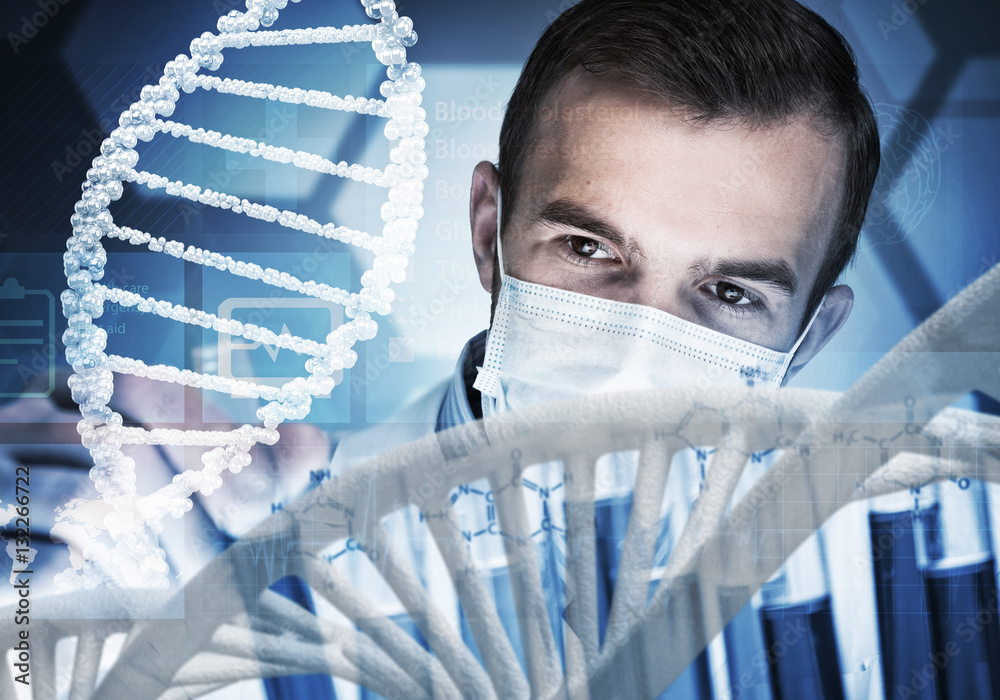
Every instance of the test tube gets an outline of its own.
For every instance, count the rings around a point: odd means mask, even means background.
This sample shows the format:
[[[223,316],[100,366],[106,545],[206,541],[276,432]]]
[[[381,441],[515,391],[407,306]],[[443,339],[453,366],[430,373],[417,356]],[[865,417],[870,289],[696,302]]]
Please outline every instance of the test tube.
[[[596,461],[594,477],[595,556],[599,642],[603,645],[631,513],[639,453],[634,450],[605,454]],[[698,495],[704,475],[706,451],[700,451],[701,462],[681,452],[672,464],[665,493],[649,591],[650,599],[658,586],[664,565]],[[659,696],[663,700],[712,700],[713,696],[709,670],[707,649]],[[561,646],[561,635],[556,639]]]
[[[929,624],[930,654],[912,677],[911,685],[933,681],[939,699],[956,698],[980,698],[996,700],[1000,697],[1000,626],[997,619],[997,591],[992,543],[988,523],[986,495],[982,483],[962,477],[953,481],[937,482],[914,491],[916,514],[914,520],[915,554],[924,582]]]
[[[638,452],[625,452],[606,455],[597,460],[595,471],[595,545],[599,642],[603,643],[626,536],[633,501],[632,492],[634,485]]]
[[[596,574],[599,641],[603,645],[633,504],[633,492],[639,456],[639,452],[629,451],[605,455],[596,461],[594,497]],[[653,594],[659,582],[664,564],[690,510],[691,504],[697,496],[700,484],[701,468],[695,464],[695,475],[689,477],[690,461],[674,458],[664,499],[653,570],[650,579],[649,597]],[[660,697],[665,700],[711,700],[712,696],[707,651],[701,653]]]
[[[749,602],[736,610],[752,582],[735,581],[733,585],[720,591],[720,612],[731,620],[723,632],[729,681],[729,698],[745,700],[841,700],[845,697],[833,619],[828,571],[825,562],[822,530],[811,535]],[[734,492],[733,503],[738,503],[774,460],[769,453],[754,454]]]
[[[822,533],[817,531],[782,568],[774,579],[768,582],[762,590],[762,605],[759,611],[773,700],[842,700],[844,693],[828,581],[822,554]]]
[[[661,514],[660,530],[655,548],[654,568],[650,583],[649,598],[655,593],[670,555],[681,535],[694,503],[701,491],[712,450],[699,448],[680,451],[674,454],[666,486]],[[710,666],[710,650],[707,646],[692,662],[684,672],[660,695],[658,700],[711,700],[714,696]]]
[[[897,698],[897,689],[903,688],[912,700],[936,700],[935,685],[928,681],[913,683],[912,674],[926,663],[932,654],[926,595],[922,573],[918,564],[914,532],[915,498],[908,492],[903,492],[873,499],[870,506],[869,521],[876,600],[876,611],[882,667],[883,689],[886,698]]]
[[[523,670],[526,666],[513,589],[508,569],[503,539],[504,534],[498,521],[489,480],[482,479],[462,487],[456,492],[461,495],[455,501],[454,508],[463,532],[463,537],[469,544],[472,559],[479,570],[486,591],[491,595],[499,619],[514,652]],[[467,611],[459,604],[459,621],[461,636],[481,665],[484,661],[473,634]]]

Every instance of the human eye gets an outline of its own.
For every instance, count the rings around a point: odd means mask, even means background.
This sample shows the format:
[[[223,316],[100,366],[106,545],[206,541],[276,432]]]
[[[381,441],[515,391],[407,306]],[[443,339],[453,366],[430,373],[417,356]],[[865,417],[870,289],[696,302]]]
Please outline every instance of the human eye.
[[[564,239],[570,250],[570,259],[579,264],[589,264],[593,260],[618,260],[617,254],[606,244],[593,238],[577,235],[569,235]]]
[[[725,280],[706,283],[705,287],[718,307],[722,308],[731,313],[743,314],[763,307],[764,305],[760,297],[745,288]]]

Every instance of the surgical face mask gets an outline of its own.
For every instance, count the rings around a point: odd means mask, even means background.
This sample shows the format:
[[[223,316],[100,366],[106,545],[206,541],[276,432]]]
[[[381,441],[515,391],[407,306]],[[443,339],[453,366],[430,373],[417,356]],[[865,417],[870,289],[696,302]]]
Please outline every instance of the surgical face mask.
[[[487,340],[484,363],[473,386],[481,392],[484,417],[535,404],[592,394],[684,386],[735,386],[780,387],[794,354],[817,316],[821,303],[789,353],[779,352],[720,333],[651,307],[608,300],[521,281],[504,273],[498,221],[497,247],[502,283]]]

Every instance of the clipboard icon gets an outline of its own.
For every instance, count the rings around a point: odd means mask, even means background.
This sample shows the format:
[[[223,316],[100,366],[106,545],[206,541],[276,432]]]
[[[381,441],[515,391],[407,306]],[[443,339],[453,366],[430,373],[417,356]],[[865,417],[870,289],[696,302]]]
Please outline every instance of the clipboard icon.
[[[48,290],[29,290],[20,285],[16,279],[8,277],[0,288],[0,371],[5,379],[0,384],[0,398],[38,397],[43,398],[50,396],[55,388],[56,345],[55,340],[55,302],[53,294]],[[40,373],[47,373],[47,387],[45,391],[2,391],[13,386],[26,384],[28,379]],[[12,381],[14,374],[18,378]]]

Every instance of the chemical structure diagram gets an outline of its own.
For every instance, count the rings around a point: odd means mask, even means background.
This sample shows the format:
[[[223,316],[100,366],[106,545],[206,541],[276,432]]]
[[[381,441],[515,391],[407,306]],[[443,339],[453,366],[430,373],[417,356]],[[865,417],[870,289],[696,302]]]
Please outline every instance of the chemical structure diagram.
[[[949,443],[940,429],[916,421],[914,396],[905,396],[901,409],[906,419],[889,435],[880,424],[879,430],[866,430],[863,424],[832,430],[825,445],[794,445],[803,426],[787,416],[779,397],[754,397],[754,408],[759,423],[766,423],[773,429],[772,446],[749,450],[739,439],[730,439],[739,432],[740,417],[747,409],[745,401],[722,407],[696,402],[674,426],[660,426],[649,429],[650,439],[670,442],[691,474],[693,492],[688,494],[692,501],[703,488],[714,458],[721,450],[731,453],[759,476],[785,452],[793,448],[806,457],[814,450],[861,450],[879,466],[869,478],[855,478],[856,499],[906,489],[914,496],[914,508],[922,487],[935,482],[948,481],[964,492],[974,482],[967,474],[956,474]],[[503,539],[521,541],[523,537],[505,529],[497,516],[496,499],[509,489],[519,489],[523,495],[530,524],[529,536],[543,561],[551,556],[561,579],[564,571],[567,541],[565,475],[559,461],[536,463],[525,459],[524,451],[515,447],[509,451],[509,476],[494,489],[486,478],[452,487],[440,508],[409,509],[418,526],[436,520],[449,532],[446,537],[435,537],[441,547],[465,546],[469,552],[501,552]],[[339,526],[344,534],[320,558],[329,565],[352,553],[376,561],[380,556],[366,545],[365,527],[371,526],[371,518],[358,513],[356,507],[329,499],[323,505],[343,515]],[[598,468],[595,502],[623,495],[629,500],[636,469],[636,452],[616,452],[603,455],[598,461],[605,469]],[[928,458],[921,483],[914,486],[912,474],[903,475],[886,466],[903,450]],[[717,424],[721,439],[712,447],[699,440],[693,425]],[[329,469],[310,471],[310,490],[338,477]],[[662,562],[669,556],[671,545],[661,528],[655,559]],[[271,503],[272,514],[285,509],[284,503]],[[406,505],[394,498],[392,512]],[[368,490],[379,489],[377,478],[373,478]],[[980,449],[996,451],[997,446],[986,444]],[[409,541],[416,542],[411,531]]]

